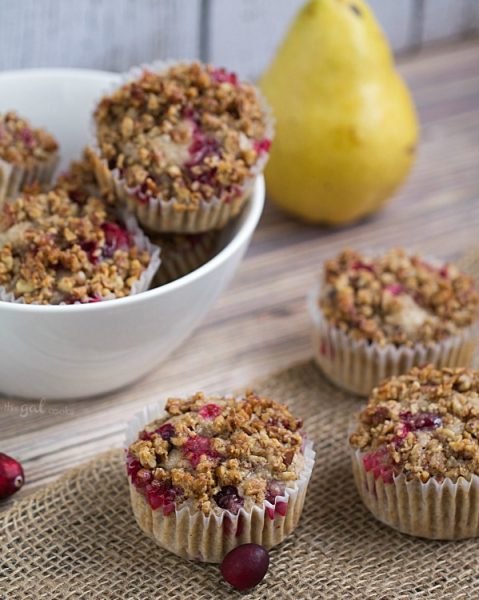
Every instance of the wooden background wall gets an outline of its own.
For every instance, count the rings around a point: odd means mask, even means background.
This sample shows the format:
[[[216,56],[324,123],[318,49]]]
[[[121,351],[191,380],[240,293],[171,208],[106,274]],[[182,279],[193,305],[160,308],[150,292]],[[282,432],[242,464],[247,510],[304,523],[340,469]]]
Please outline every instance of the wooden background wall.
[[[0,70],[44,66],[67,66],[122,70],[132,65],[160,58],[201,58],[235,69],[244,76],[256,78],[268,63],[289,22],[304,0],[0,0]],[[441,39],[462,37],[479,33],[479,0],[369,0],[395,51],[402,52]]]

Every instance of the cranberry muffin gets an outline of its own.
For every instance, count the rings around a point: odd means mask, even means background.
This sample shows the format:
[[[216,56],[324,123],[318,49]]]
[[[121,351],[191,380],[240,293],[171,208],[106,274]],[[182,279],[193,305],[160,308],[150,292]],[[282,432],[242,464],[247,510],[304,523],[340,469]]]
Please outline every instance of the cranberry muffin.
[[[320,287],[311,293],[309,305],[314,324],[313,339],[316,361],[327,376],[337,385],[360,395],[367,395],[375,385],[385,377],[402,373],[415,366],[431,363],[438,367],[469,366],[475,349],[478,317],[479,296],[470,277],[462,273],[452,264],[426,259],[401,249],[393,249],[382,255],[371,257],[352,250],[344,250],[336,258],[326,261]]]
[[[240,81],[236,75],[225,70],[195,62],[154,66],[135,73],[124,85],[100,101],[94,115],[99,153],[115,176],[128,206],[137,216],[141,224],[154,231],[170,233],[195,233],[221,228],[239,212],[249,197],[256,177],[262,170],[267,160],[272,134],[271,117],[255,86]]]
[[[291,415],[286,406],[249,392],[241,398],[208,396],[198,393],[186,399],[171,398],[161,405],[147,409],[130,424],[127,431],[127,467],[133,511],[139,526],[161,546],[182,557],[209,562],[220,562],[225,554],[237,545],[252,542],[271,547],[279,543],[294,530],[299,520],[314,460],[312,445],[302,434],[302,421]],[[153,414],[161,416],[144,425]]]
[[[413,368],[408,374],[390,378],[373,390],[366,407],[358,416],[350,441],[354,476],[360,496],[367,507],[379,520],[405,533],[422,537],[440,539],[458,539],[479,536],[479,372],[462,368],[439,370],[430,365],[423,368]]]
[[[0,204],[7,198],[16,196],[28,185],[37,182],[43,186],[49,184],[51,180],[58,161],[58,144],[52,135],[43,129],[33,128],[27,120],[11,110],[10,112],[0,114]]]
[[[5,204],[2,211],[0,239],[0,300],[40,304],[58,304],[91,303],[106,299],[119,298],[147,289],[159,264],[159,250],[149,243],[132,219],[124,223],[108,217],[102,201],[93,197],[81,205],[71,201],[66,193],[58,190],[43,194],[26,194]]]

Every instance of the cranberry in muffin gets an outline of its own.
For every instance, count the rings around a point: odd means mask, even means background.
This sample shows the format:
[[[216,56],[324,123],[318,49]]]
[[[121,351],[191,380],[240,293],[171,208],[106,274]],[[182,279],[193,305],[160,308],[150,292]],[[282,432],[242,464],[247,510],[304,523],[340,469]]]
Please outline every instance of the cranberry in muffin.
[[[479,296],[470,277],[462,273],[452,264],[434,264],[418,255],[411,255],[401,249],[394,249],[381,256],[371,258],[351,250],[342,251],[337,258],[326,261],[324,272],[324,285],[319,302],[326,319],[340,329],[356,339],[362,339],[382,345],[390,344],[411,346],[417,342],[426,343],[439,341],[458,333],[477,319],[479,303]]]

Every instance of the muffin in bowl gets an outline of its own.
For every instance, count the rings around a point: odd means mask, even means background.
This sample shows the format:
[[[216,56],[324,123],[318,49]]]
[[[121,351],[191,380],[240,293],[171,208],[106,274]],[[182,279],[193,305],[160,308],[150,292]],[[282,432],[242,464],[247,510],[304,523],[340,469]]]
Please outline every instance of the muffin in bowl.
[[[29,121],[13,111],[0,114],[0,205],[6,198],[18,195],[24,187],[35,182],[42,185],[49,184],[52,178],[59,159],[58,150],[58,144],[54,137],[44,129],[32,127]]]
[[[431,363],[438,367],[469,366],[476,346],[478,329],[479,295],[471,278],[461,272],[452,264],[411,254],[402,249],[394,249],[375,257],[347,249],[325,263],[321,283],[310,293],[309,306],[313,322],[313,342],[315,359],[325,375],[340,387],[360,395],[367,395],[383,378],[406,372],[414,366]]]
[[[312,443],[306,439],[302,431],[302,422],[291,414],[286,406],[249,392],[243,398],[207,396],[200,392],[186,399],[172,398],[161,405],[146,410],[129,425],[127,432],[127,467],[133,511],[139,526],[161,546],[182,557],[209,562],[220,562],[225,554],[238,545],[253,542],[268,547],[276,546],[295,529],[300,517],[314,461]],[[154,413],[158,418],[148,422]]]
[[[82,204],[72,201],[66,192],[59,190],[46,193],[28,193],[6,203],[2,208],[0,218],[0,300],[36,304],[59,304],[92,303],[107,299],[119,298],[146,290],[159,266],[159,249],[151,244],[130,215],[123,221],[108,214],[102,201],[92,195]]]
[[[99,154],[114,175],[119,193],[141,224],[153,231],[172,233],[197,233],[220,228],[238,214],[251,195],[254,180],[266,163],[272,135],[271,117],[265,103],[254,86],[240,81],[235,74],[211,66],[195,63],[157,64],[132,73],[125,83],[99,102],[94,117]]]

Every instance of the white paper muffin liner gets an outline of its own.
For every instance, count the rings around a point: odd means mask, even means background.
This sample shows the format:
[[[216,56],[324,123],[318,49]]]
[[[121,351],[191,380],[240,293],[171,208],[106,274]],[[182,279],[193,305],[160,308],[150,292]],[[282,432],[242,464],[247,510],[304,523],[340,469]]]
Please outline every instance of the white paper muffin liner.
[[[117,169],[111,171],[115,184],[116,193],[121,202],[137,217],[139,222],[149,230],[164,233],[199,233],[222,228],[240,213],[252,194],[256,177],[262,173],[269,157],[269,152],[263,152],[250,170],[250,175],[239,188],[237,195],[231,201],[227,202],[217,197],[212,198],[208,201],[202,200],[197,208],[192,209],[175,207],[181,205],[174,196],[166,200],[159,197],[151,198],[145,203],[139,202],[135,197],[136,188],[128,187]],[[127,83],[138,79],[145,69],[157,73],[163,73],[173,66],[179,64],[190,64],[185,61],[157,61],[134,68],[123,75],[120,84],[113,84],[101,96],[109,95]],[[254,88],[265,117],[265,137],[272,140],[274,136],[274,121],[271,110],[266,100],[257,87]],[[93,140],[92,144],[97,154],[101,156],[100,150],[96,138],[96,130],[94,119],[92,119]],[[106,168],[108,168],[106,161],[103,161]]]
[[[315,458],[312,441],[306,440],[304,446],[304,467],[299,479],[295,481],[293,486],[285,489],[285,495],[275,498],[275,505],[265,501],[263,506],[254,505],[250,511],[242,507],[236,515],[224,509],[220,515],[212,513],[206,516],[190,504],[182,506],[167,516],[159,509],[153,510],[144,497],[129,480],[131,503],[136,520],[140,528],[160,546],[183,558],[214,563],[220,562],[226,554],[236,546],[247,543],[256,543],[268,548],[278,545],[293,531],[299,522]],[[138,435],[145,425],[167,414],[165,410],[165,401],[146,407],[128,423],[125,435],[125,444],[126,448],[137,439]]]
[[[166,284],[180,278],[197,269],[211,259],[214,255],[216,250],[218,239],[217,232],[207,232],[203,234],[198,234],[201,238],[190,248],[182,250],[170,250],[163,249],[162,254],[162,261],[160,266],[153,281],[153,286],[158,286]],[[162,249],[161,238],[157,239],[153,238],[153,242]]]
[[[356,485],[362,501],[372,514],[381,522],[404,533],[419,537],[442,540],[457,540],[479,536],[479,477],[473,474],[470,480],[460,477],[456,483],[447,477],[442,483],[432,477],[426,484],[415,479],[408,481],[404,475],[394,476],[392,483],[385,483],[381,478],[375,479],[372,471],[366,471],[363,462],[364,452],[351,448],[352,469]]]
[[[30,185],[37,182],[43,187],[50,184],[59,161],[59,153],[54,153],[45,161],[37,163],[28,168],[12,164],[0,158],[0,207],[6,199],[18,196],[26,186]]]
[[[462,330],[460,334],[426,345],[418,343],[411,347],[388,344],[384,346],[364,340],[356,340],[328,322],[319,305],[320,285],[317,285],[308,295],[308,307],[313,323],[312,338],[314,357],[316,362],[327,377],[337,386],[355,394],[367,396],[375,386],[388,377],[405,373],[415,366],[423,366],[430,363],[438,368],[447,367],[471,366],[478,339],[478,328],[477,323]]]
[[[160,253],[160,249],[152,243],[139,226],[134,216],[126,213],[121,213],[121,220],[127,230],[133,239],[135,245],[142,251],[146,250],[150,256],[150,262],[148,266],[141,275],[139,279],[131,286],[129,296],[131,296],[148,290],[161,264]],[[4,286],[0,286],[0,301],[18,303],[24,303],[23,298],[16,298],[12,292],[8,292]],[[113,300],[117,297],[113,294],[103,298],[99,301]],[[66,305],[64,302],[58,305]],[[74,304],[81,304],[79,301]],[[30,303],[34,305],[39,303]]]

